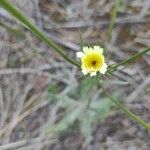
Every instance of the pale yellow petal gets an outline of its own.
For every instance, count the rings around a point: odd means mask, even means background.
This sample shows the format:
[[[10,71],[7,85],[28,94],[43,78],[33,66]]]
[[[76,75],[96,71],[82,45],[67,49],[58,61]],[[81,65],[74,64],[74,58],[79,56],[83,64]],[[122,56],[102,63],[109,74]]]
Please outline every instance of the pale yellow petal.
[[[93,48],[89,47],[88,50],[88,52],[93,52]]]
[[[102,74],[106,74],[105,73],[107,70],[108,65],[105,63],[104,63],[102,67],[101,67],[99,72]]]
[[[94,46],[94,50],[100,52],[102,55],[103,51],[103,47],[102,49],[100,46]]]
[[[86,46],[87,47],[83,47],[83,52],[86,54],[88,52],[89,48]]]
[[[82,58],[85,54],[82,52],[77,52],[76,55],[77,57]]]
[[[98,73],[95,72],[92,72],[91,71],[90,76],[94,76]]]
[[[87,70],[83,69],[82,71],[84,75],[87,75],[88,74]]]

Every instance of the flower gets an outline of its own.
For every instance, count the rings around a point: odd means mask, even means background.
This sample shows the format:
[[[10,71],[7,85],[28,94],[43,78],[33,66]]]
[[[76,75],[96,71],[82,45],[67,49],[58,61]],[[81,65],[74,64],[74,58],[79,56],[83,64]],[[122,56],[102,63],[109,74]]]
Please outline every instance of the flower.
[[[98,73],[96,72],[99,72],[102,74],[106,74],[105,73],[107,70],[107,64],[105,62],[105,58],[103,54],[103,48],[102,48],[99,46],[89,47],[85,46],[87,47],[83,47],[83,52],[77,52],[77,57],[81,58],[81,64],[82,62],[81,68],[84,75],[88,75],[86,74],[90,73],[90,76],[94,76]]]

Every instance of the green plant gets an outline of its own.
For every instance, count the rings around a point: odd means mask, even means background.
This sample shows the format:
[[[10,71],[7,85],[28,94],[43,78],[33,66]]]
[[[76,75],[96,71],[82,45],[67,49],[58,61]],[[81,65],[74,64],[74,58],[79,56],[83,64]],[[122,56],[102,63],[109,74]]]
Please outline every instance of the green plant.
[[[56,89],[53,85],[49,86],[48,91],[48,100],[50,100],[52,104],[56,104],[60,106],[60,108],[65,110],[64,114],[64,118],[63,116],[62,119],[52,126],[47,125],[46,130],[48,132],[55,133],[61,133],[74,126],[74,123],[77,122],[77,126],[80,130],[82,134],[85,138],[87,143],[90,140],[92,132],[92,124],[97,121],[103,121],[108,115],[112,110],[111,108],[114,107],[114,103],[108,100],[110,99],[104,97],[100,99],[98,97],[94,97],[92,92],[90,91],[97,91],[97,89],[94,89],[95,85],[98,81],[97,77],[92,78],[88,77],[83,80],[82,80],[81,84],[69,90],[67,94],[63,95],[60,95],[58,91],[53,89]]]
[[[129,116],[134,120],[144,127],[146,130],[150,131],[150,124],[145,122],[140,118],[134,114],[126,107],[119,101],[103,88],[102,82],[99,83],[102,88],[107,97],[107,98],[105,98],[100,101],[89,96],[88,95],[88,100],[86,94],[91,92],[92,87],[95,86],[98,80],[102,81],[104,76],[99,74],[95,77],[90,77],[87,75],[88,79],[84,80],[74,91],[79,92],[77,93],[73,93],[71,92],[64,96],[63,94],[63,97],[56,94],[58,90],[51,91],[52,87],[49,91],[49,94],[52,94],[55,101],[56,102],[60,103],[61,107],[66,108],[65,112],[66,114],[64,118],[56,125],[48,128],[48,131],[55,132],[57,132],[64,131],[76,121],[78,121],[81,131],[84,135],[89,141],[88,136],[89,138],[92,131],[91,130],[91,126],[93,122],[97,119],[103,120],[107,115],[114,103]],[[63,49],[57,45],[51,40],[42,32],[26,17],[12,5],[9,1],[5,0],[1,0],[0,2],[0,6],[7,10],[7,11],[15,17],[29,29],[40,39],[46,44],[54,50],[66,60],[80,69],[81,68],[81,64],[73,59],[69,57],[65,54]],[[123,66],[133,60],[137,58],[150,51],[150,47],[148,47],[128,58],[117,64],[112,65],[108,67],[106,76],[108,74],[112,74],[121,66]],[[116,5],[114,9],[113,15],[110,27],[109,28],[108,37],[110,38],[119,6],[119,0],[116,0]],[[81,115],[87,116],[90,119],[81,119]],[[72,94],[78,96],[78,97],[73,98],[69,95]],[[109,100],[108,102],[108,97],[112,101],[110,102]],[[81,101],[80,102],[77,100],[81,99]],[[3,24],[0,25],[4,26]]]

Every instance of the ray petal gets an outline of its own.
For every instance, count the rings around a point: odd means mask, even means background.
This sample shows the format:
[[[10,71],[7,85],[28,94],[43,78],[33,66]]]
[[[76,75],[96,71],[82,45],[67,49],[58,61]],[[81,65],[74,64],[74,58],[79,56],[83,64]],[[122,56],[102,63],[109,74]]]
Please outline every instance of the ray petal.
[[[83,69],[82,71],[84,75],[87,75],[88,74],[87,70]]]
[[[90,49],[86,46],[87,47],[83,47],[83,52],[86,54],[89,50]]]
[[[98,73],[95,72],[92,72],[91,71],[90,76],[94,76]]]
[[[85,54],[82,52],[77,52],[76,55],[77,57],[82,58]]]
[[[101,67],[99,72],[102,74],[106,74],[105,73],[107,70],[108,65],[105,63],[104,63],[102,67]]]
[[[102,49],[100,46],[94,46],[94,50],[100,52],[102,55],[103,51],[103,47]]]

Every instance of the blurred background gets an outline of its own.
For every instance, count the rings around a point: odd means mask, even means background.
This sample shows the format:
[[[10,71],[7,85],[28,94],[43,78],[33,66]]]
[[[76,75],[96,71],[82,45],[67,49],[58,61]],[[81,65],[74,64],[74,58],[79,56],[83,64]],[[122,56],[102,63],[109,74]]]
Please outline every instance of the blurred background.
[[[46,46],[39,40],[26,28],[3,9],[0,7],[0,150],[117,150],[150,150],[150,135],[144,128],[132,120],[114,105],[104,94],[99,86],[93,86],[94,80],[83,77],[82,73],[75,67],[64,60],[51,49]],[[113,11],[115,4],[115,0],[17,0],[9,0],[36,24],[48,37],[65,49],[65,53],[76,60],[76,52],[80,50],[81,44],[81,35],[84,44],[89,46],[96,45],[107,46],[107,56],[110,64],[119,62],[146,47],[150,46],[150,0],[120,0],[120,5],[114,27],[111,34],[111,38],[108,38],[108,31]],[[144,120],[150,123],[150,65],[150,58],[148,53],[116,72],[111,76],[106,76],[103,80],[103,86],[119,99],[133,112]]]

